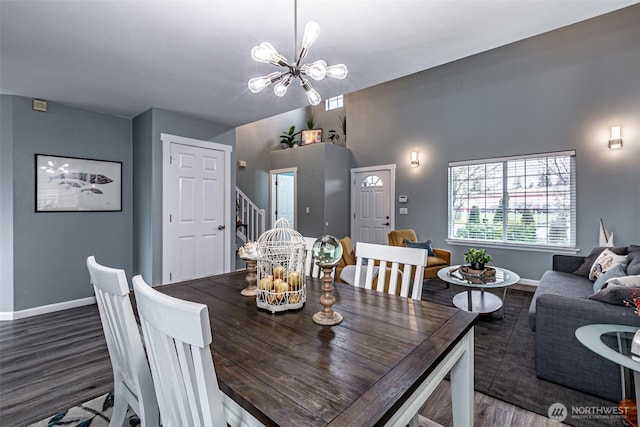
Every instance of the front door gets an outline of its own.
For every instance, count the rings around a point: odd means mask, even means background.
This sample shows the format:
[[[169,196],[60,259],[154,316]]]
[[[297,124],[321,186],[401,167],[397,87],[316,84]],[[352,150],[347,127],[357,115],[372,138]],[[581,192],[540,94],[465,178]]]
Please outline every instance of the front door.
[[[220,150],[210,149],[176,143],[171,143],[171,198],[173,205],[171,216],[171,258],[163,261],[170,263],[170,281],[174,282],[223,273],[225,256],[225,228],[224,213],[226,208],[224,186],[225,188],[225,153]]]
[[[380,244],[388,244],[387,234],[394,228],[395,220],[392,207],[395,190],[395,165],[388,165],[384,166],[351,169],[352,184],[351,195],[352,217],[351,236],[354,243],[361,242]]]

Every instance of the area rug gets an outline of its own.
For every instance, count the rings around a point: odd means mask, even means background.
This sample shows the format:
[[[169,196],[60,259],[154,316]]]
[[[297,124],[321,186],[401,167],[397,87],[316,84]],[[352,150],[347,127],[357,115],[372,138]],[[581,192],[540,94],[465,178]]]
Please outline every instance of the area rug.
[[[556,416],[566,407],[566,418],[561,422],[575,426],[622,426],[622,417],[618,415],[616,403],[605,400],[547,381],[539,379],[535,376],[535,334],[530,328],[528,322],[528,309],[534,293],[510,288],[507,292],[504,307],[504,320],[499,312],[481,316],[475,327],[475,373],[474,378],[475,390],[532,412],[545,416],[555,412]],[[464,288],[446,288],[444,282],[436,280],[424,282],[422,300],[452,306],[453,293],[462,292]],[[502,298],[502,289],[494,291]]]
[[[61,412],[31,425],[28,427],[51,427],[55,426],[76,427],[108,427],[109,425],[114,403],[112,393],[108,393],[80,405]],[[140,420],[130,409],[127,415],[129,427],[136,427],[140,425]]]

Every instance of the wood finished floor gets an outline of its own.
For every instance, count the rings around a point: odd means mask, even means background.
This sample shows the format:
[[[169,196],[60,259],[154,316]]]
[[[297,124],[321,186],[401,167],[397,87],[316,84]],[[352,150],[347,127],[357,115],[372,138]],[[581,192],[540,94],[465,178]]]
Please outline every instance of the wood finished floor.
[[[0,322],[0,427],[24,426],[91,399],[112,390],[112,371],[96,305],[91,305],[19,320]],[[547,418],[530,412],[479,393],[475,393],[475,426],[559,426]],[[428,420],[422,419],[421,426],[452,426],[450,389],[448,381],[443,381],[420,411]]]

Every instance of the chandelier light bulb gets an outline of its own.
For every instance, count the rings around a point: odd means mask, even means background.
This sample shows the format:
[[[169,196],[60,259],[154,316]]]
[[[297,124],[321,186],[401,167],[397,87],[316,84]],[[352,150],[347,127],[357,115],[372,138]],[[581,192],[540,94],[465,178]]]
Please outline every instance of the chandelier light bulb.
[[[318,92],[314,89],[310,89],[312,90],[307,91],[307,98],[310,104],[316,106],[314,105],[319,105],[321,101],[321,97]]]
[[[333,78],[340,79],[345,79],[348,73],[347,65],[343,64],[335,64],[337,65],[333,65],[326,68],[326,75]]]
[[[286,93],[289,86],[293,78],[291,74],[288,75],[288,76],[283,79],[280,80],[274,87],[274,91],[275,95],[279,97],[283,97]]]
[[[286,59],[280,55],[277,51],[271,44],[267,42],[263,42],[258,46],[254,46],[251,51],[251,56],[255,61],[265,63],[271,63],[278,64],[282,62],[286,63]]]
[[[301,67],[300,70],[303,73],[318,81],[324,79],[327,74],[327,63],[323,60],[319,60],[310,64],[306,64]]]
[[[249,90],[253,93],[257,93],[265,88],[275,81],[279,80],[283,74],[280,72],[275,72],[265,76],[253,78],[248,81],[248,86]]]
[[[316,41],[319,36],[320,32],[320,27],[318,23],[314,21],[310,21],[306,24],[302,42],[301,44],[302,48],[307,49]]]

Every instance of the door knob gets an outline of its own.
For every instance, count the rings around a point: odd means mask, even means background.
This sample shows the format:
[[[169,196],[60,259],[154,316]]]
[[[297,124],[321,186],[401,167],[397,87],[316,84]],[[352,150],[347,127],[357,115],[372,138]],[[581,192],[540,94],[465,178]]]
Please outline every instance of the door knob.
[[[218,228],[218,230],[223,230],[225,229],[225,225],[219,225]]]
[[[385,223],[381,224],[387,226],[391,224],[387,222]]]

